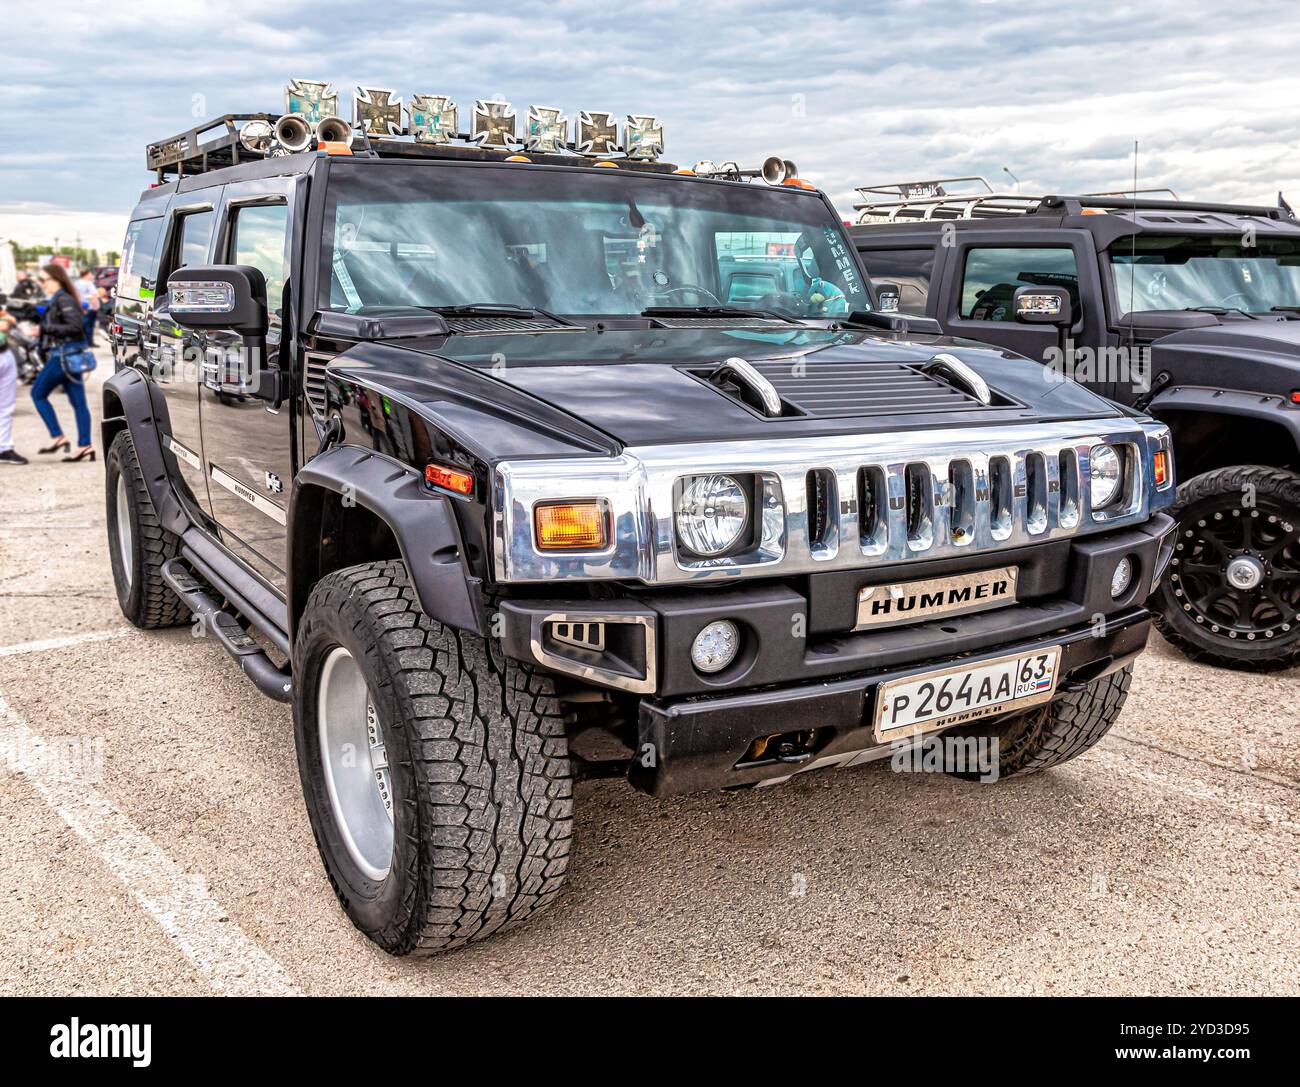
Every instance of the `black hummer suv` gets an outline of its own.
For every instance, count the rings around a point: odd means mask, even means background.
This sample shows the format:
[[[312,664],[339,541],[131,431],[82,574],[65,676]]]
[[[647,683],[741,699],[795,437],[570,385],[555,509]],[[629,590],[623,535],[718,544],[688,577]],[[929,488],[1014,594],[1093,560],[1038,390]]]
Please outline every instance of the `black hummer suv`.
[[[1045,362],[1045,379],[1073,379],[1114,400],[1147,412],[1170,426],[1181,483],[1172,512],[1180,524],[1177,552],[1152,602],[1161,633],[1193,658],[1233,668],[1264,671],[1300,664],[1300,225],[1288,209],[1186,202],[1170,193],[1051,196],[998,193],[981,177],[863,187],[859,223],[850,232],[870,274],[898,289],[901,312],[931,317],[949,334],[982,341]],[[1046,288],[1065,293],[1047,309],[1031,301]]]
[[[196,621],[268,696],[291,703],[301,778],[320,854],[345,912],[373,940],[394,954],[453,947],[522,920],[558,895],[570,856],[574,780],[616,772],[650,793],[779,783],[802,771],[884,758],[942,729],[998,752],[1001,777],[1057,765],[1096,744],[1117,717],[1150,625],[1143,603],[1169,557],[1173,487],[1166,427],[1071,384],[1044,385],[1037,364],[882,315],[835,208],[807,183],[753,184],[732,168],[707,177],[654,162],[374,139],[234,163],[238,119],[222,119],[216,139],[176,138],[151,157],[163,181],[144,193],[130,220],[112,330],[117,368],[104,390],[108,536],[118,595],[126,617],[145,629]]]

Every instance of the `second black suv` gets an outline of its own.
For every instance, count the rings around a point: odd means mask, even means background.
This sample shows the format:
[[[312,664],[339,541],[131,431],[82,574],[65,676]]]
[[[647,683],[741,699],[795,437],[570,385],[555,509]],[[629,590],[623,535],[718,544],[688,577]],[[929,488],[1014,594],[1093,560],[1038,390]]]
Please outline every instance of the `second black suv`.
[[[1042,361],[1045,380],[1073,379],[1114,400],[1146,411],[1171,426],[1181,486],[1173,512],[1181,524],[1172,567],[1152,600],[1163,635],[1194,658],[1234,668],[1263,671],[1300,664],[1300,279],[1300,226],[1288,208],[1191,203],[1166,195],[1031,196],[997,192],[979,177],[862,187],[859,223],[850,232],[871,276],[896,288],[901,312],[933,318],[945,333],[991,344]],[[1060,297],[1044,308],[1045,295]]]

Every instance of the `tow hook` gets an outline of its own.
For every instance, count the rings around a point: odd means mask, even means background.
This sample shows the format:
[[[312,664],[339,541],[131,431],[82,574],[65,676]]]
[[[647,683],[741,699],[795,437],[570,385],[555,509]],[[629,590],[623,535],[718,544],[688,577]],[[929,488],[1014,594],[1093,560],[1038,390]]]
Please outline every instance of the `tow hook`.
[[[776,762],[790,764],[798,764],[808,761],[812,756],[818,730],[812,729],[765,736],[755,739],[735,768],[739,769]]]

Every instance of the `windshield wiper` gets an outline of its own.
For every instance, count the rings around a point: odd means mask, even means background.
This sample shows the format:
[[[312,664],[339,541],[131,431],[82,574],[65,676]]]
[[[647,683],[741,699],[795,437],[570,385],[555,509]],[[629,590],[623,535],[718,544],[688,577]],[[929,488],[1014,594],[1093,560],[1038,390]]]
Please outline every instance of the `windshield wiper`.
[[[1182,312],[1201,312],[1217,316],[1235,312],[1252,320],[1258,319],[1257,315],[1249,311],[1236,307],[1209,306],[1186,307],[1183,307]]]
[[[521,306],[516,304],[484,302],[467,304],[421,307],[442,316],[461,317],[479,317],[502,316],[529,318],[545,312],[532,307]]]
[[[791,323],[799,323],[799,319],[791,315],[777,311],[768,309],[719,305],[702,305],[700,306],[663,306],[649,307],[641,311],[641,316],[654,317],[712,316],[725,317],[752,317],[776,319]]]

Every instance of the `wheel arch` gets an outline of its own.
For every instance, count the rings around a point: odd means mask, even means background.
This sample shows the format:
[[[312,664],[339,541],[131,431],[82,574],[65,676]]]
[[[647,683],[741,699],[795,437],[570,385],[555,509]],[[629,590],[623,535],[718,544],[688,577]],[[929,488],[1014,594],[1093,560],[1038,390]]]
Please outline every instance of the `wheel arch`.
[[[1295,469],[1300,466],[1300,410],[1284,406],[1277,398],[1207,389],[1174,389],[1156,398],[1148,409],[1149,413],[1170,427],[1178,478],[1185,481],[1215,469],[1250,464]]]
[[[343,445],[316,457],[300,470],[294,482],[289,514],[288,595],[291,640],[314,585],[326,575],[349,566],[387,559],[402,559],[425,614],[443,624],[482,635],[485,630],[485,611],[480,579],[470,571],[451,498],[427,492],[420,477],[412,469],[374,451]]]

